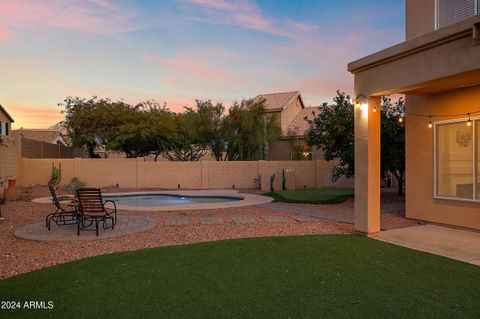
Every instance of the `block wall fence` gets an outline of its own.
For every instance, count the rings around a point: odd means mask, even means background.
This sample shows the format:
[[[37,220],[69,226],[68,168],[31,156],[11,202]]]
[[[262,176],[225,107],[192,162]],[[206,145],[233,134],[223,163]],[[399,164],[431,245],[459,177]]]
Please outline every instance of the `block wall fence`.
[[[84,158],[64,159],[35,159],[21,158],[18,175],[18,184],[25,187],[36,185],[47,185],[51,174],[52,164],[62,167],[62,177],[60,185],[68,184],[72,177],[77,177],[86,182],[87,186],[94,187],[106,187],[118,185],[122,188],[152,188],[175,189],[179,186],[183,189],[230,189],[234,186],[238,189],[256,188],[254,179],[263,174],[272,174],[283,169],[295,169],[295,180],[296,188],[335,187],[353,187],[353,181],[342,179],[335,183],[331,182],[331,173],[334,163],[321,160],[311,161],[250,161],[228,162],[209,161],[189,162],[148,162],[141,158],[135,159],[88,159]]]

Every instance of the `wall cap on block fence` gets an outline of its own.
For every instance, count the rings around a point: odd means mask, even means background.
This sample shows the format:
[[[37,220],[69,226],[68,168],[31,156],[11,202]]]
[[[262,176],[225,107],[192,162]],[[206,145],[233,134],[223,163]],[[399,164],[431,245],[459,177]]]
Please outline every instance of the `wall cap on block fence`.
[[[344,181],[334,184],[321,174],[317,174],[318,170],[325,171],[330,171],[332,164],[324,161],[242,161],[228,162],[203,161],[195,162],[153,162],[140,159],[88,159],[84,158],[64,159],[33,159],[21,158],[21,177],[18,182],[19,186],[42,185],[47,185],[50,178],[52,163],[62,163],[62,177],[61,186],[68,184],[72,177],[77,177],[91,187],[107,187],[118,184],[122,188],[146,188],[177,189],[178,184],[183,189],[232,189],[233,185],[238,189],[253,189],[257,187],[256,179],[260,176],[263,191],[270,191],[270,177],[275,174],[274,186],[275,190],[282,190],[283,169],[288,171],[285,183],[288,189],[298,188],[333,187],[353,187],[353,181]]]

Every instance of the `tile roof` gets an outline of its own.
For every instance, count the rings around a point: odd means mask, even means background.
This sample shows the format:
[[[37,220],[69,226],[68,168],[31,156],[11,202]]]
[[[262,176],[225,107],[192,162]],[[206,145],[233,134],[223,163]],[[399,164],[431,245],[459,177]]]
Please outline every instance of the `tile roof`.
[[[277,110],[281,110],[289,104],[287,103],[294,98],[299,96],[301,100],[300,91],[293,91],[291,92],[274,93],[266,94],[261,94],[256,96],[253,100],[258,101],[265,98],[265,107],[267,111]],[[302,104],[303,106],[303,101]]]
[[[11,116],[1,104],[0,106],[0,111],[3,112],[12,123],[14,122],[14,120]]]
[[[12,130],[12,134],[16,135],[21,135],[25,138],[31,139],[39,141],[43,141],[49,143],[54,143],[55,139],[59,137],[60,136],[61,137],[61,141],[65,144],[65,138],[60,130],[52,129],[25,129],[21,128],[23,129]]]
[[[308,107],[301,110],[294,119],[289,125],[287,131],[291,131],[296,132],[297,135],[302,136],[306,135],[306,131],[307,132],[309,128],[309,124],[305,119],[306,116],[309,119],[313,119],[314,115],[313,113],[318,114],[320,111],[320,107]]]

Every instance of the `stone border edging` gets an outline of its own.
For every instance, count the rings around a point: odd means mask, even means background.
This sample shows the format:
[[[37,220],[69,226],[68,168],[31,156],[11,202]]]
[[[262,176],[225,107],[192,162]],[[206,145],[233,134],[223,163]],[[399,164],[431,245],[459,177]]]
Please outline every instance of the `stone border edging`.
[[[118,210],[139,211],[168,211],[189,210],[212,209],[217,209],[239,207],[258,205],[266,204],[272,202],[273,198],[261,195],[241,193],[237,190],[181,190],[177,191],[147,191],[131,192],[109,193],[103,193],[104,196],[126,195],[139,194],[170,194],[190,196],[216,196],[241,197],[243,200],[218,203],[203,203],[180,205],[135,207],[131,206],[117,205]],[[43,197],[32,200],[32,202],[39,203],[51,204],[51,197]]]

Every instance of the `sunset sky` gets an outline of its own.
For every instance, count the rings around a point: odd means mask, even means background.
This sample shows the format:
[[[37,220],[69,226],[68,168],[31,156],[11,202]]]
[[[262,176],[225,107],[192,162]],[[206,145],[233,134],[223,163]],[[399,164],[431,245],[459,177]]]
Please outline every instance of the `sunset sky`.
[[[351,93],[354,79],[346,70],[348,62],[402,41],[404,37],[404,1],[396,0],[316,0],[155,0],[150,1],[90,0],[0,0],[0,102],[16,120],[14,127],[38,128],[51,126],[62,119],[60,104],[66,96],[88,97],[95,95],[134,102],[149,99],[165,102],[174,110],[181,110],[182,105],[192,105],[195,99],[210,99],[223,102],[228,106],[233,100],[252,97],[260,93],[300,90],[307,105],[318,105],[331,99],[337,89]]]

